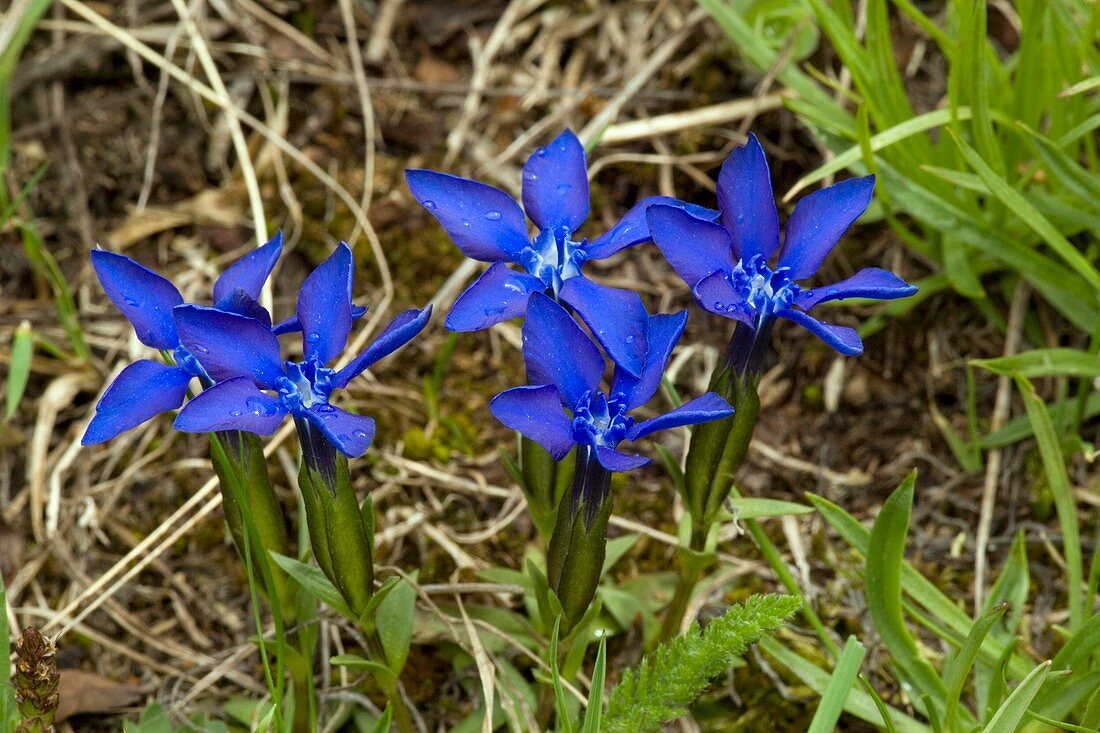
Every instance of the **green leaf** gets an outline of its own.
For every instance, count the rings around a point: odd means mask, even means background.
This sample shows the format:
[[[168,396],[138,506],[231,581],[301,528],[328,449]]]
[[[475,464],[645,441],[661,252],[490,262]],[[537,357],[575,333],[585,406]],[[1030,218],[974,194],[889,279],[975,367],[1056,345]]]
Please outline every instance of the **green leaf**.
[[[737,497],[728,499],[727,503],[732,506],[737,513],[737,518],[745,520],[749,519],[768,518],[806,514],[813,512],[813,508],[805,505],[781,500],[758,498]]]
[[[384,664],[353,654],[341,654],[331,658],[330,663],[335,666],[340,666],[355,670],[368,672],[376,676],[385,684],[393,684],[397,679],[391,669]]]
[[[971,360],[971,364],[1002,375],[1010,376],[1015,373],[1028,379],[1052,376],[1066,376],[1088,378],[1100,377],[1100,355],[1069,348],[1035,349],[1010,356],[990,359]]]
[[[549,646],[549,662],[551,677],[555,694],[556,714],[558,733],[573,733],[574,729],[573,722],[569,714],[568,707],[558,667],[558,651],[561,620],[559,616],[555,620]]]
[[[838,660],[809,727],[806,733],[830,733],[834,730],[858,675],[861,663],[866,653],[865,647],[854,637],[849,637]]]
[[[161,705],[154,701],[148,705],[142,713],[137,723],[124,723],[124,733],[173,733],[173,727],[167,713]]]
[[[582,728],[582,733],[600,733],[603,729],[601,724],[603,713],[603,696],[606,674],[606,635],[600,635],[598,651],[593,672]]]
[[[877,632],[910,683],[916,686],[918,693],[930,695],[941,710],[945,694],[943,682],[920,652],[906,625],[902,607],[902,567],[916,476],[915,472],[910,474],[884,504],[872,528],[866,559],[866,593],[868,610]]]
[[[905,593],[962,638],[967,634],[973,622],[955,603],[907,562],[902,565],[902,587]],[[864,557],[868,557],[870,542],[870,532],[842,508],[822,497],[807,492],[807,497],[823,517],[841,536],[846,542]],[[988,638],[982,647],[983,658],[992,663],[1006,652],[1006,645]],[[1021,654],[1011,654],[1010,671],[1015,675],[1022,677],[1032,668],[1033,663]]]
[[[1079,522],[1059,438],[1045,405],[1036,393],[1032,384],[1023,376],[1016,374],[1014,378],[1025,404],[1026,411],[1031,422],[1062,532],[1063,550],[1067,572],[1067,580],[1071,630],[1080,629],[1084,619],[1084,600],[1082,596],[1083,568],[1082,551],[1079,534]]]
[[[1001,706],[983,729],[983,733],[1015,733],[1020,727],[1026,715],[1027,708],[1045,681],[1050,671],[1051,661],[1046,661],[1036,667],[1016,688]]]
[[[387,664],[396,677],[400,674],[405,665],[411,643],[415,614],[416,589],[403,577],[393,588],[379,605],[375,614],[376,629],[386,656]]]
[[[1100,274],[1094,265],[1072,244],[1018,191],[1013,188],[1004,178],[997,174],[981,156],[963,140],[949,129],[965,160],[982,178],[996,197],[1049,245],[1071,268],[1088,282],[1094,290],[1100,291]]]
[[[24,320],[16,330],[12,340],[6,397],[6,404],[5,417],[9,420],[14,416],[22,397],[29,378],[33,348],[33,336],[30,323]]]
[[[305,590],[329,606],[338,613],[352,621],[357,620],[339,592],[319,568],[279,554],[271,550],[270,554],[277,565],[297,582]]]
[[[944,670],[944,684],[946,688],[945,725],[948,730],[955,730],[960,698],[969,673],[977,658],[983,641],[992,628],[1007,610],[1007,603],[995,607],[986,612],[977,619],[959,650],[947,663]]]
[[[830,674],[815,664],[791,650],[775,639],[764,637],[759,642],[760,647],[784,666],[800,680],[817,693],[823,695],[827,689],[830,681]],[[873,725],[882,725],[883,721],[879,709],[871,697],[863,690],[853,689],[847,697],[844,707],[845,711],[858,718]],[[931,733],[931,728],[893,707],[888,707],[890,719],[898,733]]]

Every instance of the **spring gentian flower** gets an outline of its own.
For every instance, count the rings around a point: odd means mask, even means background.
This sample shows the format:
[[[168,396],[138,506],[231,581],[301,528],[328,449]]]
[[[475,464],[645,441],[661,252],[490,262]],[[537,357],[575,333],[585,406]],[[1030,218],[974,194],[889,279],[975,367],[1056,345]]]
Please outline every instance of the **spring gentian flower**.
[[[646,312],[640,297],[634,292],[599,285],[582,275],[583,263],[608,257],[626,247],[650,240],[644,212],[651,204],[660,203],[689,210],[696,216],[706,217],[709,210],[666,197],[653,197],[637,203],[614,228],[592,241],[574,238],[589,214],[589,190],[585,150],[576,135],[567,130],[528,159],[523,169],[522,188],[523,209],[508,193],[479,182],[429,170],[413,169],[405,172],[412,194],[437,219],[466,257],[493,263],[457,300],[444,324],[451,331],[476,331],[524,314],[532,293],[544,292],[576,311],[614,361],[628,372],[637,376],[643,367],[646,351]],[[524,211],[539,231],[530,239]],[[509,268],[506,262],[521,266],[522,272]]]
[[[502,391],[490,403],[490,410],[497,419],[544,447],[556,460],[560,460],[576,446],[590,454],[607,472],[629,471],[647,464],[650,459],[616,450],[623,440],[633,441],[657,431],[719,419],[732,414],[732,409],[716,393],[707,393],[667,413],[638,423],[628,413],[649,401],[659,387],[666,363],[686,323],[688,313],[648,316],[645,327],[649,348],[638,377],[616,365],[609,393],[600,389],[606,362],[593,342],[561,306],[542,294],[533,295],[523,329],[523,349],[530,385]]]
[[[670,264],[691,288],[698,303],[708,311],[743,323],[756,334],[768,334],[776,316],[802,325],[840,353],[849,356],[862,353],[862,343],[855,329],[827,324],[807,313],[820,303],[854,296],[884,300],[908,297],[918,290],[890,272],[871,267],[830,286],[806,288],[796,282],[813,276],[849,226],[863,213],[871,199],[875,177],[851,178],[801,198],[787,224],[784,245],[775,265],[770,264],[779,247],[779,224],[768,166],[763,150],[755,136],[750,134],[748,144],[734,150],[721,168],[717,188],[720,213],[719,223],[699,219],[676,207],[653,206],[647,216],[652,237]]]
[[[143,358],[127,366],[105,392],[96,407],[96,412],[81,441],[83,445],[101,444],[161,413],[180,407],[186,395],[189,383],[195,376],[208,386],[212,383],[210,376],[188,348],[183,345],[172,316],[173,308],[183,303],[182,295],[170,281],[123,255],[98,249],[91,253],[92,264],[108,297],[132,324],[139,340],[145,345],[168,353],[175,363],[170,365]],[[215,309],[255,319],[271,327],[270,316],[256,300],[282,251],[282,235],[279,231],[271,241],[247,254],[224,271],[214,284]]]
[[[353,325],[351,290],[353,260],[350,248],[343,243],[305,279],[297,300],[296,319],[303,332],[304,360],[282,362],[278,340],[272,329],[254,319],[217,309],[191,305],[176,306],[174,315],[181,341],[217,383],[189,402],[176,418],[175,428],[185,432],[240,430],[264,435],[273,434],[288,414],[295,419],[306,459],[327,474],[336,454],[328,455],[331,446],[348,457],[358,457],[367,450],[375,430],[374,419],[340,410],[329,402],[332,391],[343,388],[366,369],[410,340],[426,326],[432,307],[400,313],[363,352],[340,371],[326,366],[341,354]]]

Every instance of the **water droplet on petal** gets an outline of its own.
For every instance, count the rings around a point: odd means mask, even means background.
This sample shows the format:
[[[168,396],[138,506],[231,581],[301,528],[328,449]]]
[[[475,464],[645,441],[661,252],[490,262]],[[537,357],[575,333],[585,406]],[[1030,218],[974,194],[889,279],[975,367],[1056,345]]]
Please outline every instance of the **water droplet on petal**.
[[[526,180],[533,181],[537,180],[538,178],[537,174],[531,171],[524,171],[524,177]]]
[[[723,311],[726,307],[726,303],[719,301],[714,301],[714,309],[718,311]]]
[[[462,225],[467,227],[471,226],[471,222],[467,219],[462,219],[461,221]]]
[[[743,223],[743,222],[745,218],[744,214],[737,214],[735,218],[736,223]]]
[[[320,334],[316,332],[312,332],[307,335],[307,340],[312,343],[317,343],[320,339]]]
[[[209,353],[209,349],[205,346],[201,344],[194,344],[192,350],[196,352],[201,354],[205,354]]]
[[[809,290],[804,292],[807,298],[813,298],[814,296],[814,291],[812,290]]]
[[[493,221],[499,221],[502,217],[502,212],[493,210],[486,212],[484,216],[486,220]]]
[[[556,189],[558,193],[563,194],[568,192],[572,187],[570,184],[563,183],[557,185]]]
[[[239,409],[233,409],[231,410],[230,411],[230,415],[234,417],[238,417],[242,415],[243,414],[241,410]]]
[[[628,335],[624,341],[628,344],[633,344],[635,340],[635,336],[633,335]]]
[[[490,317],[498,315],[504,312],[504,306],[494,307],[485,308],[484,311],[485,315]]]
[[[124,300],[126,304],[132,307],[140,307],[142,302],[135,298],[127,296]]]
[[[354,437],[361,439],[368,437],[366,431],[359,429],[353,432]]]
[[[431,200],[425,200],[421,202],[424,207],[430,210],[436,208],[435,202]]]

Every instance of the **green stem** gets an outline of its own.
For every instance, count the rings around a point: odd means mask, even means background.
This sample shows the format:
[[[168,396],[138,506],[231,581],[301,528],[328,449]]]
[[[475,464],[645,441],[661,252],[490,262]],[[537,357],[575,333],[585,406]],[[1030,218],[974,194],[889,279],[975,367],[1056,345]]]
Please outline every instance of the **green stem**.
[[[375,675],[375,679],[389,702],[393,713],[393,719],[400,733],[416,733],[417,729],[413,721],[411,713],[406,705],[396,680],[385,679],[380,675]],[[388,667],[386,653],[376,630],[367,634],[368,649],[372,658]]]

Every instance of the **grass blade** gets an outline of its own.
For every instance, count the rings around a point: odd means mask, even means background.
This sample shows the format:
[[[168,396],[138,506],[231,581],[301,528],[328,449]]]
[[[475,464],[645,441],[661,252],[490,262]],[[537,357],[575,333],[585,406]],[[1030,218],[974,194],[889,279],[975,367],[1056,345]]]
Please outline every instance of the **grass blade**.
[[[866,653],[865,647],[854,637],[849,637],[840,656],[809,727],[806,733],[831,733],[835,728],[853,685],[857,678],[862,661]]]
[[[1038,692],[1050,672],[1051,662],[1046,661],[1036,667],[1017,687],[1000,707],[983,730],[983,733],[1016,733],[1026,716],[1027,707]]]
[[[603,696],[606,674],[606,635],[601,635],[590,688],[582,729],[582,733],[600,733],[603,710]]]
[[[14,416],[22,397],[29,378],[33,348],[33,334],[29,321],[23,321],[16,330],[12,341],[5,408],[5,416],[8,421]]]

